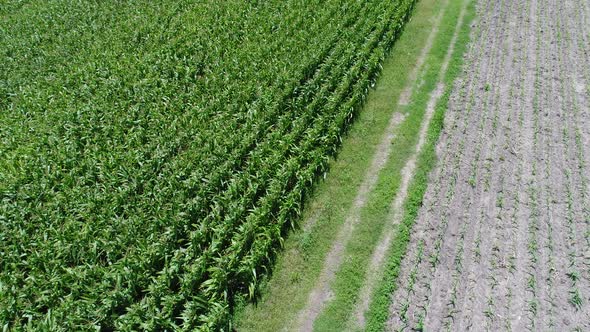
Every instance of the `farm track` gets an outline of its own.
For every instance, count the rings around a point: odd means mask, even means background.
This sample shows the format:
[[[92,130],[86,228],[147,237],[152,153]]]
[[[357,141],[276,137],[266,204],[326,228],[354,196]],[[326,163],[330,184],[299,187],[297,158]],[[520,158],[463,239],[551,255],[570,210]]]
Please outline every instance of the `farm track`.
[[[455,83],[446,115],[445,127],[437,148],[439,163],[433,172],[399,277],[400,283],[392,297],[388,327],[391,331],[422,327],[426,330],[590,330],[589,176],[590,110],[589,98],[590,76],[589,5],[583,1],[533,0],[480,0],[477,7],[479,19],[472,33],[472,43],[467,53],[463,72]]]
[[[432,29],[412,71],[409,75],[408,83],[402,92],[397,107],[393,109],[389,123],[374,156],[370,167],[367,171],[352,205],[348,212],[348,216],[338,233],[333,245],[326,257],[322,272],[316,285],[309,295],[308,301],[304,309],[300,311],[296,331],[312,331],[314,322],[332,296],[332,291],[330,285],[334,281],[336,272],[340,267],[344,258],[345,247],[349,242],[355,227],[361,220],[361,211],[366,204],[370,194],[376,187],[379,175],[392,153],[391,143],[395,137],[395,132],[400,123],[404,121],[406,114],[395,111],[407,106],[414,90],[419,74],[422,70],[426,59],[431,49],[448,2],[446,1],[441,12],[436,16]],[[356,313],[358,325],[364,326],[364,314],[368,308],[372,289],[372,285],[361,291],[361,303]],[[316,214],[311,219],[304,223],[304,228],[307,232],[317,220]],[[410,178],[412,174],[406,174],[406,178]],[[385,251],[381,250],[383,256]],[[406,197],[402,196],[401,201]]]
[[[389,209],[390,213],[387,219],[388,221],[382,236],[373,253],[364,285],[360,293],[360,299],[355,311],[357,327],[365,328],[366,323],[365,316],[369,308],[369,303],[379,278],[382,276],[385,258],[386,254],[390,249],[394,234],[395,227],[397,227],[404,215],[403,205],[408,197],[408,190],[416,168],[417,160],[423,149],[426,143],[428,131],[438,103],[444,91],[445,86],[444,82],[450,62],[454,52],[460,28],[462,27],[467,5],[470,1],[466,0],[463,3],[460,14],[455,27],[454,33],[438,74],[438,81],[435,89],[431,92],[426,109],[426,113],[420,128],[417,142],[414,153],[407,161],[401,172],[402,176],[401,185]],[[438,29],[435,27],[432,32],[434,37]]]
[[[325,264],[319,280],[316,286],[309,295],[308,303],[299,316],[298,331],[311,331],[315,320],[321,312],[327,302],[332,296],[330,285],[335,278],[335,275],[343,260],[345,248],[351,237],[354,229],[360,221],[361,217],[361,210],[365,205],[369,197],[370,192],[374,189],[377,183],[379,173],[384,167],[391,153],[391,142],[395,137],[394,132],[406,116],[402,113],[393,113],[382,141],[379,146],[368,170],[351,207],[348,216],[338,234],[331,249],[326,258]]]

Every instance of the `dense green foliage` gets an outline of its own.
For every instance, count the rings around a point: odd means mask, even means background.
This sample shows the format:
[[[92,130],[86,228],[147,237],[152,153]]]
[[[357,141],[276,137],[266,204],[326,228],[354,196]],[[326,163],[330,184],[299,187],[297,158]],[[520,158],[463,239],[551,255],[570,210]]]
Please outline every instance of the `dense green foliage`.
[[[317,176],[326,171],[327,158],[336,151],[342,135],[362,103],[384,57],[408,16],[415,0],[322,1],[318,0],[227,1],[104,1],[4,1],[0,7],[0,326],[10,329],[89,330],[160,330],[227,329],[236,296],[253,297],[259,276],[267,271],[287,229],[296,222],[303,201]]]

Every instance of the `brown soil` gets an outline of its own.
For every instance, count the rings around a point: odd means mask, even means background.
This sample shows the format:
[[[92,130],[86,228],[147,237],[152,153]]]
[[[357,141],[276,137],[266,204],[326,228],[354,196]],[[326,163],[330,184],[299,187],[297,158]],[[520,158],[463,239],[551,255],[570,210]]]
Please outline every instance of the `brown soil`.
[[[455,83],[445,121],[445,128],[437,148],[439,163],[433,172],[399,278],[399,286],[393,295],[388,326],[390,330],[422,328],[428,331],[449,330],[590,330],[590,106],[590,4],[583,0],[480,0],[477,9],[479,19],[473,33],[463,72]]]

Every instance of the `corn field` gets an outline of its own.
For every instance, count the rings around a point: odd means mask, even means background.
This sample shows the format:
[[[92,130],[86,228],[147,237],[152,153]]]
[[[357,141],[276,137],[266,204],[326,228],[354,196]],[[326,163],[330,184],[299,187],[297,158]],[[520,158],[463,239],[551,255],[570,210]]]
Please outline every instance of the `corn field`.
[[[269,273],[288,229],[296,226],[303,204],[321,175],[326,172],[329,158],[337,153],[340,142],[379,73],[381,63],[405,24],[416,0],[364,1],[275,0],[265,1],[171,1],[129,1],[8,1],[0,5],[0,327],[6,330],[84,331],[231,330],[231,314],[237,302],[256,298],[260,277]]]

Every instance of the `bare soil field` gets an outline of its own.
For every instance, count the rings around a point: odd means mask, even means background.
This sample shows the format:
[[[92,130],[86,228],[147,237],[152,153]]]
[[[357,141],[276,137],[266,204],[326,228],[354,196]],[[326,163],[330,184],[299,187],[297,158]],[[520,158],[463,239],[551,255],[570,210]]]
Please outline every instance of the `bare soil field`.
[[[399,277],[399,286],[392,295],[388,328],[392,330],[424,329],[428,331],[451,330],[515,330],[544,330],[590,331],[590,22],[590,3],[583,0],[479,0],[471,44],[466,55],[464,70],[455,84],[446,115],[445,128],[437,147],[439,162],[433,172]]]

